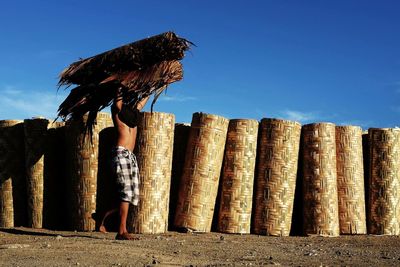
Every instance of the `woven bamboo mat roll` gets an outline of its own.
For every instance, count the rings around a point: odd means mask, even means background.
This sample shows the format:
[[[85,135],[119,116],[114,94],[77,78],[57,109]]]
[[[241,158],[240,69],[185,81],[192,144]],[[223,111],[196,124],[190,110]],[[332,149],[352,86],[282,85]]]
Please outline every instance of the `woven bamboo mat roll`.
[[[276,119],[262,119],[260,126],[258,165],[256,184],[256,201],[254,217],[254,233],[261,234],[279,236],[288,236],[290,233],[295,193],[301,130],[301,126],[298,122]]]
[[[10,178],[5,180],[1,180],[0,185],[0,228],[10,228],[14,227],[14,216],[13,201],[12,182]]]
[[[71,205],[70,196],[71,192],[67,190],[68,188],[66,178],[67,180],[67,170],[65,165],[66,159],[66,143],[65,122],[49,122],[46,137],[44,157],[44,172],[43,211],[43,228],[58,230],[68,230],[68,222],[70,214],[66,212]]]
[[[369,129],[370,151],[370,167],[369,200],[369,223],[368,227],[369,233],[374,234],[400,235],[400,146],[400,129],[376,129]]]
[[[175,116],[172,114],[156,112],[145,112],[141,114],[138,125],[135,153],[137,158],[140,176],[139,179],[139,188],[140,192],[139,203],[132,221],[133,228],[133,232],[138,233],[165,233],[168,229],[169,198],[172,163],[174,134],[175,120]]]
[[[169,230],[175,230],[174,223],[175,213],[175,209],[177,205],[179,190],[180,180],[183,173],[184,164],[185,160],[185,156],[190,130],[190,124],[176,123],[175,126],[174,141],[173,156],[172,165],[171,186],[170,193],[169,216]]]
[[[43,216],[43,203],[44,181],[44,157],[47,134],[47,128],[49,121],[46,119],[26,119],[24,122],[25,150],[25,160],[26,176],[27,188],[28,210],[28,227],[37,228],[42,228]]]
[[[303,149],[303,177],[304,181],[303,186],[304,214],[304,233],[308,235],[339,236],[339,228],[338,202],[337,181],[336,151],[335,130],[335,125],[330,123],[316,123],[306,125],[302,127]]]
[[[355,126],[336,126],[336,147],[337,169],[338,200],[339,208],[339,218],[340,234],[367,234],[366,225],[365,200],[364,183],[363,153],[362,144],[362,128]]]
[[[179,195],[174,224],[179,228],[185,228],[197,231],[205,232],[209,232],[211,228],[218,188],[219,179],[222,165],[225,144],[229,120],[223,117],[210,114],[200,113],[194,113],[193,115],[187,148],[184,169],[180,184]]]
[[[80,231],[91,231],[95,230],[95,222],[92,216],[96,211],[97,178],[98,172],[98,157],[99,133],[102,129],[109,121],[110,115],[99,113],[97,119],[97,123],[93,130],[92,143],[88,135],[84,133],[83,121],[68,122],[66,131],[67,153],[68,170],[71,194],[71,208],[70,213],[72,221],[71,224],[72,229]]]
[[[113,123],[112,118],[110,113],[104,112],[99,112],[97,115],[96,121],[96,125],[99,130],[101,130],[109,127],[113,127]]]
[[[25,168],[24,145],[24,129],[23,122],[18,120],[2,120],[0,123],[0,151],[2,151],[0,154],[0,182],[2,185],[3,192],[0,192],[0,206],[0,213],[4,213],[0,217],[9,217],[12,211],[13,213],[13,220],[8,218],[4,220],[4,226],[4,227],[23,226],[27,226],[27,204],[26,187]],[[12,194],[10,194],[10,190],[12,190]]]
[[[229,121],[222,174],[221,178],[222,188],[218,220],[218,231],[228,233],[236,233],[249,234],[251,225],[252,202],[255,166],[257,148],[258,122],[255,120],[235,119]]]

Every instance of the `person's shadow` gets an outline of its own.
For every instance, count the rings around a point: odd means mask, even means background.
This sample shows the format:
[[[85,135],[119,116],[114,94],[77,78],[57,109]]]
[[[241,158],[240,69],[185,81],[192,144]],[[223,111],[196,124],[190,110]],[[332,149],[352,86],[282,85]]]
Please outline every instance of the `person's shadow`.
[[[96,213],[92,214],[92,218],[96,220],[96,230],[98,230],[103,216],[107,211],[117,207],[118,201],[115,188],[112,169],[112,148],[115,146],[116,134],[114,127],[108,127],[99,132],[98,164],[97,184],[96,207]],[[105,224],[107,231],[115,232],[118,228],[118,213],[116,212],[109,216],[105,222]]]

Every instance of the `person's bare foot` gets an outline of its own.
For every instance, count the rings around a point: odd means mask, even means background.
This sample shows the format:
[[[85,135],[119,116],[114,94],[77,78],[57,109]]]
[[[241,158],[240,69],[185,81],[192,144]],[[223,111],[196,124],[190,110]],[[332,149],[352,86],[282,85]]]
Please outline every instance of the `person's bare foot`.
[[[107,231],[104,225],[100,225],[98,231],[99,229],[99,232],[103,233],[107,233]]]
[[[132,235],[126,232],[121,234],[118,233],[115,238],[117,240],[139,240],[139,238]]]

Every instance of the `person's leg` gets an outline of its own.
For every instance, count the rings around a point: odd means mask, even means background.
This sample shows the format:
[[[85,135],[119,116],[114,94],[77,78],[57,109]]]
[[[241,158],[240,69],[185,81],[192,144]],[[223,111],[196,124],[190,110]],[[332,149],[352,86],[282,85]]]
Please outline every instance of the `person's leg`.
[[[118,208],[113,208],[115,209],[108,210],[104,215],[100,223],[99,227],[99,231],[103,233],[107,233],[107,231],[105,225],[105,221],[108,216],[118,211],[120,209]]]
[[[119,208],[120,216],[120,221],[118,233],[116,237],[116,239],[123,240],[134,240],[139,239],[128,233],[126,225],[129,210],[129,206],[130,204],[131,203],[122,201],[120,204],[120,210]]]
[[[129,202],[121,202],[120,205],[120,210],[119,208],[120,214],[120,221],[118,234],[122,235],[128,233],[127,229],[126,224],[129,208]]]

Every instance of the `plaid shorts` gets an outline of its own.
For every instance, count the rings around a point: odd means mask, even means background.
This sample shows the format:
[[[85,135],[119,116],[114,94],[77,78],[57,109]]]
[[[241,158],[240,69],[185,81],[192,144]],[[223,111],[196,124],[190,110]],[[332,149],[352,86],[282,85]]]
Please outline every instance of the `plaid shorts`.
[[[137,161],[135,156],[132,152],[125,148],[120,146],[116,146],[113,151],[113,167],[116,177],[116,183],[119,199],[122,201],[126,201],[131,203],[134,205],[138,205],[139,197],[139,171]]]

